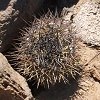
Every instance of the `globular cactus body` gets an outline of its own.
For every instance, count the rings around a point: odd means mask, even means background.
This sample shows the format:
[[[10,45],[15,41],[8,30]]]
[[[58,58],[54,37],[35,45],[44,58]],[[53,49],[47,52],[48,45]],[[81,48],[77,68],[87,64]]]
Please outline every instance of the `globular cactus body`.
[[[74,77],[79,70],[79,66],[77,65],[75,47],[75,41],[74,34],[72,34],[70,30],[65,31],[68,25],[69,24],[65,23],[62,17],[60,18],[56,16],[52,15],[50,12],[43,16],[39,19],[35,18],[33,23],[32,26],[32,27],[26,29],[23,36],[20,39],[20,43],[18,47],[17,48],[17,52],[16,57],[18,60],[18,64],[19,72],[23,73],[21,74],[28,76],[30,80],[31,79],[37,80],[37,86],[41,85],[40,84],[44,86],[48,86],[48,88],[50,84],[54,84],[53,85],[57,82],[64,81],[65,83],[68,82],[68,77],[70,76]]]

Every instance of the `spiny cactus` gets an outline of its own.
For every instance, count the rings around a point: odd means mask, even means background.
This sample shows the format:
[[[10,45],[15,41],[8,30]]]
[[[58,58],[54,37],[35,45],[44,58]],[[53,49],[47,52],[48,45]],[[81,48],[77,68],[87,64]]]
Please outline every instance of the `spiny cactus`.
[[[18,47],[17,46],[16,58],[18,61],[18,66],[19,72],[26,76],[28,76],[30,80],[31,79],[37,80],[37,88],[39,85],[48,86],[48,88],[50,84],[54,85],[57,82],[64,81],[65,83],[68,82],[68,77],[72,76],[73,77],[77,74],[75,73],[79,73],[79,69],[80,69],[77,62],[75,40],[74,34],[72,33],[69,27],[69,25],[62,17],[58,17],[56,14],[55,16],[50,12],[47,13],[47,14],[43,16],[39,19],[35,18],[33,22],[31,27],[27,28],[26,29],[24,33],[20,39],[20,43]]]

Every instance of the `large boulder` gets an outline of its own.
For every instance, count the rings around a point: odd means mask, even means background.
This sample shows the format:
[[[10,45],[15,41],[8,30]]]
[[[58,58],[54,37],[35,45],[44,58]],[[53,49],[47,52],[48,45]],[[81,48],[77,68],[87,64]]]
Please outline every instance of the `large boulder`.
[[[5,57],[0,53],[0,100],[34,100],[34,99],[29,88],[27,83],[25,79],[19,74],[14,70],[13,69],[10,65]]]
[[[100,0],[96,1],[98,0],[88,0],[87,2],[82,5],[81,6],[77,14],[74,19],[73,18],[76,34],[77,32],[76,36],[83,40],[84,42],[89,44],[94,45],[100,46],[100,8],[99,10],[100,6],[98,2],[99,1],[100,3]]]
[[[3,52],[8,48],[10,43],[11,43],[13,38],[15,38],[18,34],[18,30],[23,27],[23,25],[25,24],[25,20],[27,23],[27,21],[31,21],[29,20],[34,16],[31,16],[35,13],[33,12],[36,12],[44,0],[0,0],[0,51]]]

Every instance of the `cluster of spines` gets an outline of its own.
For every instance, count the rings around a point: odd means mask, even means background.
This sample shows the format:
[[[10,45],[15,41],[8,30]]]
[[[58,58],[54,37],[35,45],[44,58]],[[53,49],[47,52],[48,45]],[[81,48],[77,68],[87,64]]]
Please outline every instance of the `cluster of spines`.
[[[68,82],[68,77],[70,76],[74,77],[77,73],[79,73],[80,68],[79,67],[76,55],[76,44],[74,35],[69,28],[70,24],[69,23],[65,23],[65,20],[61,17],[56,16],[54,15],[50,12],[47,13],[47,14],[43,16],[39,19],[35,18],[33,22],[31,27],[27,28],[26,29],[23,33],[23,35],[20,39],[20,42],[18,47],[17,48],[17,52],[16,57],[18,61],[18,68],[19,72],[26,76],[28,76],[30,80],[31,79],[37,80],[37,87],[41,84],[44,86],[48,86],[48,88],[50,84],[54,84],[61,81]],[[67,31],[65,30],[68,29]]]

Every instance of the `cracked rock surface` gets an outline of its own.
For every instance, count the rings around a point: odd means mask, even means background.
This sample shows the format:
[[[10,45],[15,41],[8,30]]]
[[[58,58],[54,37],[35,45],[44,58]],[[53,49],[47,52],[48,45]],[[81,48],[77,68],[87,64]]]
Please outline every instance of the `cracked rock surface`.
[[[9,64],[6,58],[0,53],[0,100],[34,100],[34,99],[29,88],[27,83],[25,79],[19,74],[14,70],[13,69]]]
[[[78,53],[79,53],[81,59],[80,60],[82,64],[83,66],[84,64],[84,67],[83,72],[81,77],[78,81],[78,88],[72,99],[73,100],[100,100],[100,51],[92,48],[90,48],[85,44],[81,42],[79,42],[79,49]]]
[[[74,19],[73,18],[76,34],[77,32],[76,36],[80,38],[86,43],[88,43],[94,45],[100,46],[100,5],[98,3],[91,1],[93,2],[89,1],[87,2],[82,5],[81,5],[80,9]]]

